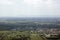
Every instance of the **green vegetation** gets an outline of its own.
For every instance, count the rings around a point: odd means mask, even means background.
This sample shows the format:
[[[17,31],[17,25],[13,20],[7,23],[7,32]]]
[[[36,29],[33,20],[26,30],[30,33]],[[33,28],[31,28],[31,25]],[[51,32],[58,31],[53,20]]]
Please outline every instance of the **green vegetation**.
[[[30,35],[31,39],[32,40],[44,40],[38,35],[40,34],[32,34]]]
[[[21,32],[23,31],[0,31],[0,40],[44,40],[38,35],[40,34],[34,33],[33,33],[26,31]]]
[[[0,19],[0,40],[47,40],[46,36],[43,35],[46,34],[50,33],[50,31],[48,33],[47,30],[50,30],[50,29],[57,29],[60,30],[60,21],[59,20],[60,20],[60,18],[8,18],[6,19],[6,18],[2,18]],[[40,32],[42,28],[43,30],[42,32]],[[59,34],[59,39],[60,39],[60,34]],[[57,40],[54,38],[54,40]],[[8,30],[7,32],[6,30]],[[37,32],[38,30],[39,32]],[[49,38],[51,38],[50,36]],[[32,31],[32,30],[34,30]],[[52,31],[53,32],[53,31]],[[58,32],[57,33],[58,33]],[[43,33],[43,34],[42,33]],[[55,37],[55,36],[54,36]],[[58,38],[58,37],[57,37]]]
[[[0,40],[48,40],[50,39],[45,38],[47,37],[41,35],[41,33],[39,33],[35,31],[36,32],[24,31],[0,31]],[[60,38],[59,39],[54,39],[56,38],[50,40],[52,40],[59,40]],[[60,37],[60,35],[58,36]]]

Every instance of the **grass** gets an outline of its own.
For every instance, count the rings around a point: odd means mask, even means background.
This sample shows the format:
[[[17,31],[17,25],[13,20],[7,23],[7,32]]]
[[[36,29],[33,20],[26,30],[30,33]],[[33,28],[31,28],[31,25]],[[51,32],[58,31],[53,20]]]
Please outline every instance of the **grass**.
[[[44,40],[38,35],[40,34],[31,34],[30,36],[31,40]]]

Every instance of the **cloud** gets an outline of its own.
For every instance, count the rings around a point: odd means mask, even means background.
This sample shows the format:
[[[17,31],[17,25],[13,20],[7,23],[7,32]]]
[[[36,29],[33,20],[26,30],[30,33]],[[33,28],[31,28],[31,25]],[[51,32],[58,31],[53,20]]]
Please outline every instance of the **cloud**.
[[[0,5],[11,5],[16,4],[12,1],[6,0],[0,0]]]
[[[40,16],[44,17],[47,16],[48,17],[52,17],[59,16],[60,14],[60,0],[0,0],[0,16],[9,16],[12,17],[10,16],[15,17],[42,17]],[[3,15],[3,14],[4,14],[5,15]]]
[[[24,0],[24,3],[28,5],[32,5],[31,6],[32,9],[30,10],[34,11],[32,13],[34,13],[35,16],[35,13],[37,17],[38,15],[36,14],[39,14],[41,16],[56,16],[60,15],[59,12],[60,14],[60,2],[59,4],[60,1],[58,0]],[[32,10],[36,10],[37,11],[35,11]]]

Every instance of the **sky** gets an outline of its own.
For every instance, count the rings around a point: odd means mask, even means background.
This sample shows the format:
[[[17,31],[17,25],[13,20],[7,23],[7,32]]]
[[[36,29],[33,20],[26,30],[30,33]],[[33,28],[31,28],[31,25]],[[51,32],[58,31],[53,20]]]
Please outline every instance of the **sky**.
[[[60,17],[60,0],[0,0],[0,17]]]

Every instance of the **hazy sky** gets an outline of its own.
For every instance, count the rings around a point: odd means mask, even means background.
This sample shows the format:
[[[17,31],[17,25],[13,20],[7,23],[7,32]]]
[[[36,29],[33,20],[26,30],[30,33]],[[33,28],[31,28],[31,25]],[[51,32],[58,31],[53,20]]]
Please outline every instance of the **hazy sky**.
[[[60,17],[60,0],[0,0],[0,17]]]

